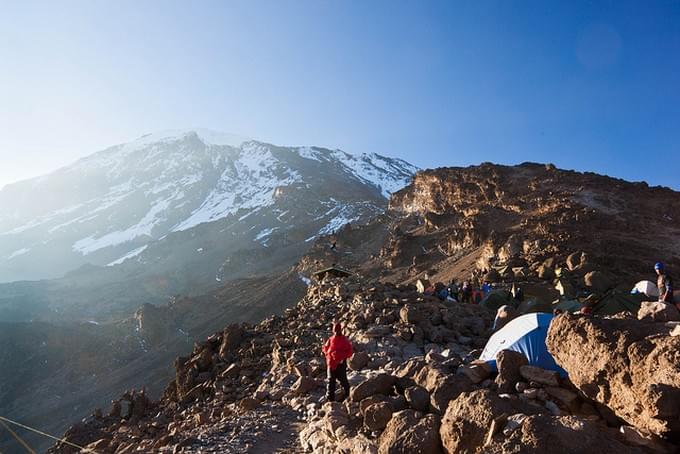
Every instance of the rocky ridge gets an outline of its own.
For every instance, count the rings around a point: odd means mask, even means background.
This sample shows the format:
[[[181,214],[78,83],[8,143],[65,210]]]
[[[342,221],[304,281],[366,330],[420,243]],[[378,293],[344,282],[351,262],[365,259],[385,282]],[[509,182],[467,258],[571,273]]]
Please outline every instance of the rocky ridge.
[[[520,284],[529,299],[518,311],[552,310],[553,299],[571,300],[578,294],[627,293],[661,255],[672,267],[678,262],[673,249],[680,232],[671,222],[648,227],[659,215],[674,219],[679,215],[680,200],[674,191],[531,164],[509,167],[486,165],[467,169],[442,169],[418,173],[412,185],[392,197],[390,211],[369,225],[346,227],[336,233],[339,251],[329,251],[327,240],[318,242],[296,268],[303,274],[336,262],[359,273],[346,281],[323,280],[312,284],[300,304],[257,325],[233,325],[196,346],[191,355],[176,362],[176,377],[159,402],[151,402],[140,418],[117,413],[89,418],[71,429],[68,436],[97,447],[100,452],[219,452],[427,452],[676,452],[677,427],[676,400],[678,369],[674,349],[677,330],[672,321],[680,316],[643,303],[639,314],[620,313],[612,317],[559,315],[553,323],[548,341],[550,351],[571,379],[526,364],[526,359],[505,350],[498,355],[499,374],[474,361],[488,338],[494,312],[481,306],[443,301],[421,294],[426,276],[434,282],[454,279],[487,280],[501,290]],[[357,350],[350,362],[352,393],[341,403],[323,403],[324,368],[320,348],[333,320],[343,321]],[[51,452],[69,452],[67,447],[55,446]],[[667,235],[662,242],[656,232]]]

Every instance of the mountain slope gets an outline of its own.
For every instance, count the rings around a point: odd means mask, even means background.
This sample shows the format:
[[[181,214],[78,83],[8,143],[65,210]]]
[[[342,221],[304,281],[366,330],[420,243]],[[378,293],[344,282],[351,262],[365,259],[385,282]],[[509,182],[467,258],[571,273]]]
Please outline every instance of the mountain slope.
[[[239,242],[254,241],[261,243],[295,225],[294,213],[286,210],[285,200],[293,195],[298,206],[301,196],[311,198],[305,204],[306,214],[317,220],[317,230],[307,232],[312,236],[329,232],[346,222],[365,220],[382,210],[387,196],[405,185],[416,169],[406,162],[373,154],[354,156],[341,151],[312,147],[280,147],[203,130],[188,130],[148,135],[128,144],[111,147],[46,176],[4,187],[0,196],[0,281],[54,278],[85,264],[114,266],[150,254],[145,250],[170,236],[190,231],[203,224],[227,220],[242,226]],[[264,212],[270,215],[266,222],[247,221],[250,214]]]

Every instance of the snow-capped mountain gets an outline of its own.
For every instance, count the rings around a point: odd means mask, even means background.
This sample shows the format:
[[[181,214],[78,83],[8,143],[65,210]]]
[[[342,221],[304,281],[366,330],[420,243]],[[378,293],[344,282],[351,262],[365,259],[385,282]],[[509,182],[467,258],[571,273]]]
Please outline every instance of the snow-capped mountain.
[[[184,268],[179,264],[205,262],[216,268],[210,272],[212,280],[223,280],[237,251],[258,251],[302,245],[349,222],[362,222],[382,211],[390,194],[407,184],[417,168],[401,160],[373,154],[352,155],[342,151],[313,147],[282,147],[207,130],[187,130],[149,134],[130,143],[113,146],[48,175],[5,187],[0,193],[0,281],[52,278],[60,276],[85,264],[114,267],[135,264],[166,271]],[[209,268],[201,267],[202,272],[209,273]]]

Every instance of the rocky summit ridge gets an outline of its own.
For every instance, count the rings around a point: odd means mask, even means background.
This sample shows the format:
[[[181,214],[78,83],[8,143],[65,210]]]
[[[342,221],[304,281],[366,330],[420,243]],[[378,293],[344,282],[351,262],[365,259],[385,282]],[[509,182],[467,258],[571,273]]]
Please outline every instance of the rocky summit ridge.
[[[605,296],[628,294],[636,281],[650,276],[653,263],[663,258],[671,270],[678,269],[680,194],[667,189],[532,164],[511,167],[487,165],[419,171],[411,185],[392,196],[388,212],[367,225],[346,227],[336,233],[337,250],[330,250],[327,237],[317,242],[295,268],[303,276],[334,263],[355,272],[351,277],[311,280],[304,298],[278,316],[271,316],[256,324],[231,324],[195,346],[190,354],[175,361],[175,376],[159,400],[150,399],[142,390],[132,390],[69,429],[65,436],[69,441],[101,453],[162,452],[479,453],[606,452],[629,453],[676,453],[680,436],[680,359],[678,351],[680,315],[675,308],[642,303],[613,312],[601,310]],[[426,291],[429,284],[453,279],[492,283],[499,294],[515,285],[525,289],[525,302],[515,308],[519,312],[550,311],[566,302],[576,306],[592,304],[590,316],[566,309],[553,319],[545,341],[551,354],[569,376],[529,365],[523,355],[504,350],[497,356],[498,374],[476,360],[491,334],[497,306],[442,300]],[[324,402],[325,369],[320,347],[334,321],[341,321],[356,349],[349,362],[351,391],[342,402]],[[49,453],[77,453],[72,447],[57,443]],[[595,300],[576,300],[587,293],[595,296]]]

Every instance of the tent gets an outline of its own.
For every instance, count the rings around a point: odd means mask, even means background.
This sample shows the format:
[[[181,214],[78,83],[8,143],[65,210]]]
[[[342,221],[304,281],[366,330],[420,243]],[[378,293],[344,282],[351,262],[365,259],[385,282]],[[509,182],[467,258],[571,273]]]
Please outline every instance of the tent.
[[[638,294],[636,293],[644,294],[652,298],[658,298],[659,294],[658,287],[653,282],[646,280],[642,280],[637,283],[631,291],[631,294]]]
[[[495,312],[499,308],[504,305],[508,305],[514,307],[517,305],[510,292],[506,290],[491,290],[487,296],[483,298],[479,304],[484,307]]]
[[[614,291],[604,295],[600,301],[593,306],[593,314],[600,315],[611,315],[626,311],[636,314],[640,308],[641,302],[645,301],[650,299],[646,295],[641,293],[637,294],[632,294]]]
[[[313,275],[316,279],[320,281],[327,277],[327,276],[344,278],[352,275],[353,273],[350,271],[334,265],[333,266],[314,272]]]
[[[568,374],[560,367],[556,363],[546,346],[546,337],[553,315],[546,313],[531,313],[517,317],[491,336],[479,359],[485,361],[496,371],[496,354],[502,350],[511,350],[519,352],[526,356],[530,364],[549,370],[557,371],[563,378]]]
[[[584,306],[576,299],[572,300],[560,300],[557,302],[553,303],[552,308],[553,310],[558,309],[564,312],[568,312],[572,313],[577,312]]]

